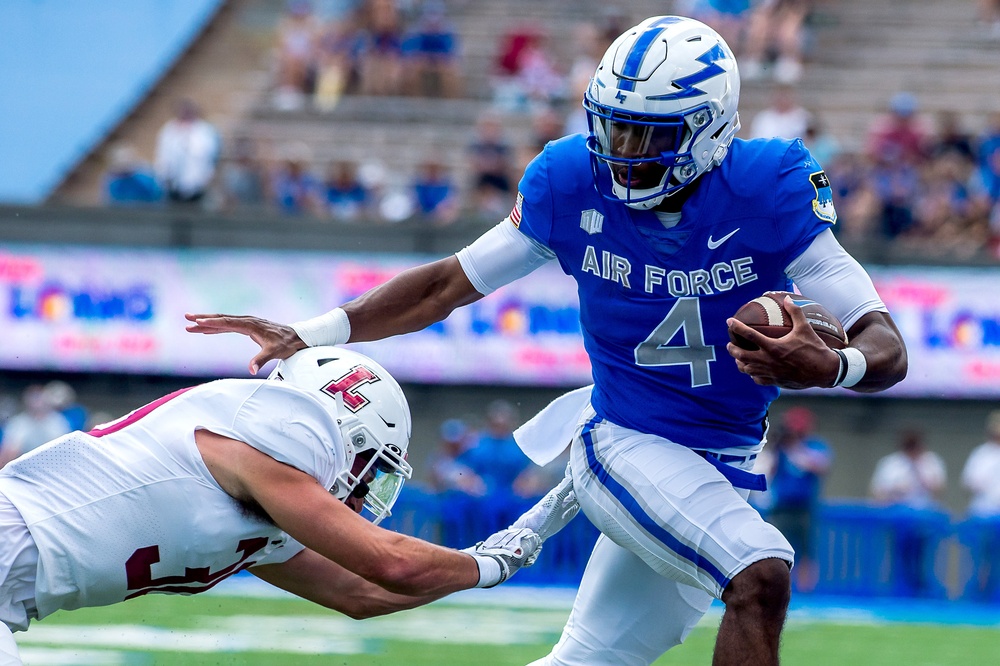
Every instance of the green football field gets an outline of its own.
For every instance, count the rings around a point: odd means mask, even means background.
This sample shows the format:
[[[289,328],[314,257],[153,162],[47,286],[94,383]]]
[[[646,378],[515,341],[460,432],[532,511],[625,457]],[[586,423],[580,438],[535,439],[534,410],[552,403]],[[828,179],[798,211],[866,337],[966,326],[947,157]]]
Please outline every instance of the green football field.
[[[222,593],[192,597],[147,596],[116,606],[57,614],[16,635],[27,666],[54,665],[312,665],[357,666],[402,665],[521,666],[544,654],[557,637],[568,612],[569,597],[561,593],[555,601],[536,596],[519,605],[516,593],[507,592],[500,603],[491,600],[491,591],[475,591],[452,601],[445,600],[424,608],[359,622],[288,597],[227,596]],[[828,620],[797,619],[793,610],[786,631],[782,653],[784,664],[816,666],[1000,664],[1000,626],[978,627],[923,623],[859,622],[850,618]],[[656,663],[662,665],[708,665],[720,612],[714,608],[688,640]]]

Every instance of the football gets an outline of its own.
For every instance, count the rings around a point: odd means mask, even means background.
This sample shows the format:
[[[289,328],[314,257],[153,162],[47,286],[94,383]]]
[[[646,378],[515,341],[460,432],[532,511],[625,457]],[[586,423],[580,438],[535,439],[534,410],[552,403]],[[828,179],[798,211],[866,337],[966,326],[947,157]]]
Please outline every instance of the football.
[[[770,338],[781,338],[792,330],[792,320],[782,305],[786,296],[791,296],[795,304],[801,308],[812,328],[829,347],[839,349],[846,347],[848,341],[846,332],[841,322],[823,306],[798,294],[782,291],[769,291],[740,307],[733,317]],[[745,338],[735,334],[730,328],[729,335],[732,342],[739,347],[749,350],[757,350],[757,346]]]

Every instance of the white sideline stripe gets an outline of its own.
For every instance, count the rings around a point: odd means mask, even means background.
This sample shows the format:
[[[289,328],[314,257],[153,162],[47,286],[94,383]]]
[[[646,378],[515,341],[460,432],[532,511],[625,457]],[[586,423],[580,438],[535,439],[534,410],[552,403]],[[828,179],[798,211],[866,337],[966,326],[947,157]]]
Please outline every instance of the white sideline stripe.
[[[277,653],[334,655],[361,654],[377,651],[375,645],[388,639],[436,644],[479,644],[498,645],[555,643],[569,612],[563,609],[543,609],[480,607],[472,614],[466,607],[437,605],[357,622],[341,615],[262,615],[200,616],[197,629],[179,629],[123,624],[93,625],[55,625],[37,624],[15,638],[21,646],[57,646],[62,649],[73,647],[144,651],[149,650],[195,653],[235,653],[253,651]],[[63,659],[60,663],[74,663]]]

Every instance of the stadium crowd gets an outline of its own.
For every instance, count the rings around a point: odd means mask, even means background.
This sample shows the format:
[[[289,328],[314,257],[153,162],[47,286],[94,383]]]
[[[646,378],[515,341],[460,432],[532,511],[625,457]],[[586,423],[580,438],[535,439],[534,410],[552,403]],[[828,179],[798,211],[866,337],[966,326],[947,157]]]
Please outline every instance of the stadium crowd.
[[[324,161],[304,142],[277,143],[265,137],[236,133],[224,146],[190,99],[179,102],[177,117],[161,130],[155,157],[146,164],[128,144],[116,147],[106,180],[105,197],[110,205],[194,204],[213,210],[311,216],[340,223],[381,224],[417,219],[435,227],[473,218],[491,225],[511,208],[513,190],[525,165],[552,138],[586,130],[586,120],[577,100],[607,43],[622,29],[623,12],[612,5],[599,19],[577,26],[571,53],[557,53],[548,42],[544,24],[517,23],[498,36],[489,87],[491,93],[473,127],[457,128],[467,135],[467,147],[457,164],[429,145],[426,158],[409,170],[402,185],[390,166],[376,157],[362,162],[346,157]],[[742,58],[742,79],[749,86],[770,86],[772,104],[745,120],[741,135],[799,137],[826,168],[834,188],[840,220],[836,230],[845,242],[879,241],[918,255],[957,258],[985,255],[1000,257],[1000,111],[984,117],[950,111],[928,116],[915,95],[899,90],[861,141],[827,132],[821,114],[798,99],[797,85],[812,49],[811,3],[806,0],[689,0],[679,8],[718,27]],[[272,107],[278,111],[333,110],[344,95],[402,95],[439,98],[463,96],[463,53],[454,22],[441,1],[358,0],[325,5],[323,15],[307,0],[292,0],[275,31]],[[176,145],[198,146],[197,155],[178,155]],[[530,131],[512,137],[512,126],[530,124]],[[981,22],[988,21],[990,5],[984,2]],[[197,142],[178,142],[180,131]]]

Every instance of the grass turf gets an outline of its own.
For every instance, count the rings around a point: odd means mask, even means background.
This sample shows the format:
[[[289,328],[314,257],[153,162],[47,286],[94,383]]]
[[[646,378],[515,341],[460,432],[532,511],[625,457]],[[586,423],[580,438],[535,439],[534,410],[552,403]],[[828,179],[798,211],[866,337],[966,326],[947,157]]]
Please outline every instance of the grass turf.
[[[27,665],[35,655],[38,663],[88,663],[86,654],[108,656],[104,663],[174,665],[270,665],[397,666],[450,665],[521,666],[545,654],[556,639],[566,614],[566,609],[502,608],[443,602],[397,615],[357,622],[300,600],[243,598],[213,595],[193,597],[148,596],[115,606],[56,614],[17,636]],[[781,653],[784,665],[925,666],[996,663],[1000,627],[992,628],[919,624],[843,624],[831,622],[792,622],[786,629]],[[656,662],[658,666],[704,665],[710,663],[718,616],[707,618],[683,644]],[[74,650],[85,655],[74,662]]]

